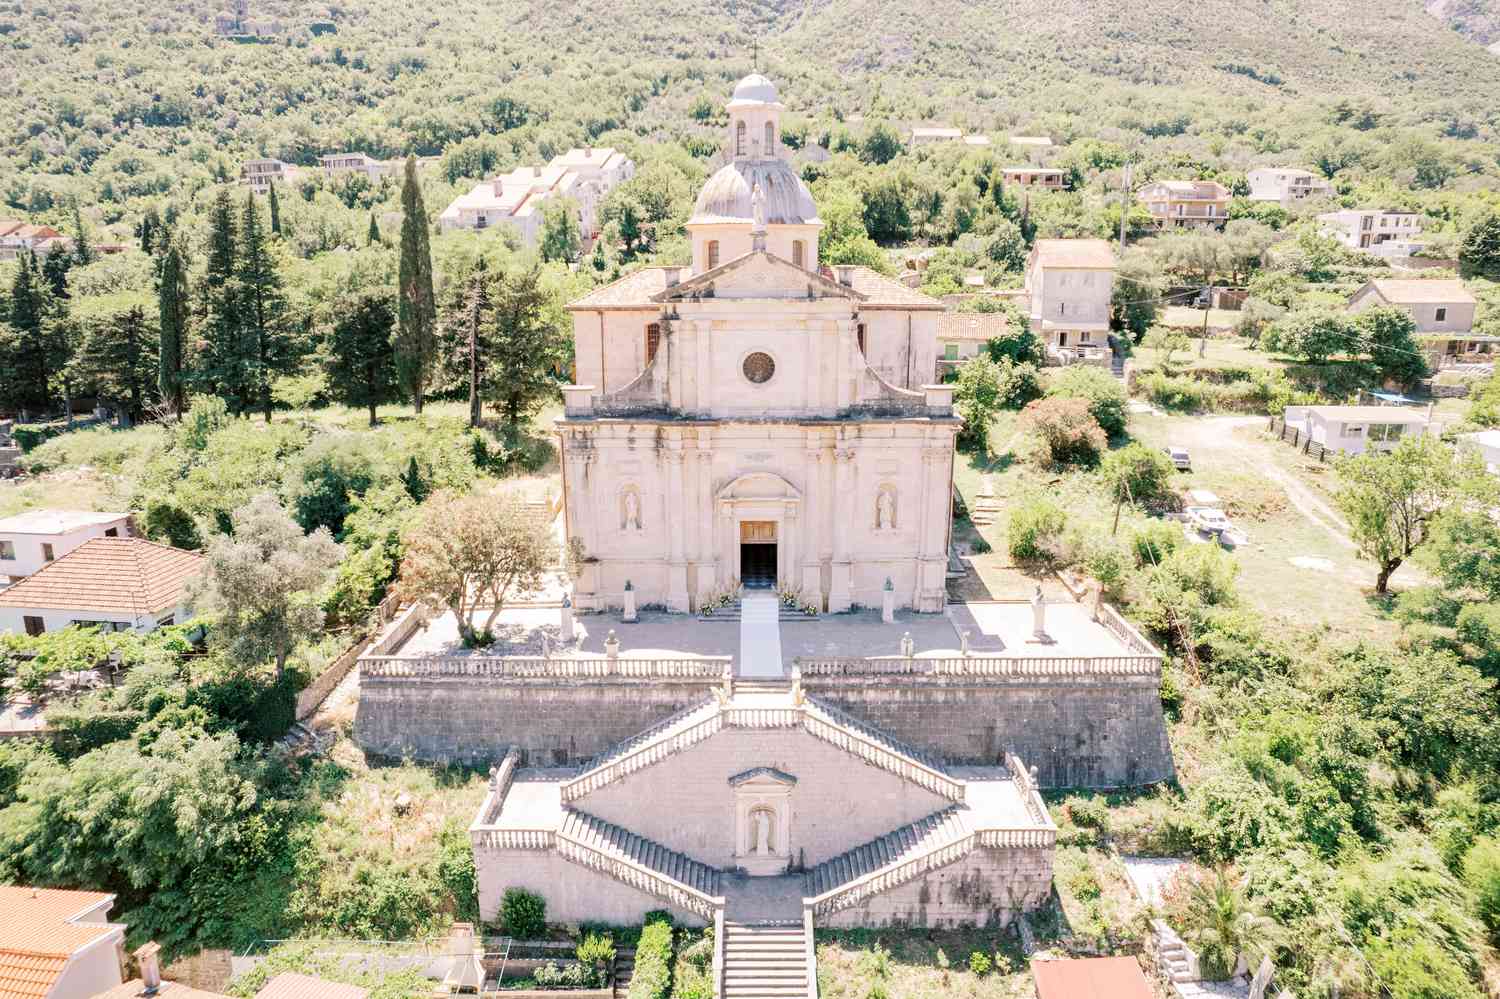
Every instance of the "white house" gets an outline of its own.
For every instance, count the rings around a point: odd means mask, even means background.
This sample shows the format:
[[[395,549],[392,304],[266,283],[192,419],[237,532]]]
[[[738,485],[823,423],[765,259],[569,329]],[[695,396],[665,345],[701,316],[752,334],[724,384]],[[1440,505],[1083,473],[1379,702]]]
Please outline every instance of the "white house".
[[[51,227],[26,223],[15,219],[0,220],[0,260],[13,260],[28,252],[34,253],[39,257],[44,257],[54,249],[71,249],[72,241]]]
[[[1336,239],[1346,248],[1361,250],[1386,258],[1410,256],[1424,245],[1419,238],[1422,231],[1422,216],[1417,212],[1375,209],[1351,209],[1319,214],[1320,232]]]
[[[978,355],[989,340],[1002,336],[1007,332],[1006,318],[1002,313],[959,313],[949,312],[940,316],[937,331],[938,353],[936,374],[939,380],[950,371],[956,370],[959,364]]]
[[[9,583],[16,583],[77,548],[89,539],[100,537],[128,537],[134,534],[129,513],[55,510],[34,510],[0,520],[0,588]]]
[[[949,127],[913,127],[910,141],[913,146],[952,142],[962,141],[963,133],[961,129]]]
[[[1199,228],[1222,227],[1228,218],[1229,189],[1216,181],[1182,180],[1164,180],[1148,184],[1140,190],[1139,195],[1157,228]]]
[[[1334,190],[1331,182],[1317,174],[1306,170],[1291,168],[1263,167],[1249,171],[1247,178],[1251,190],[1248,200],[1260,202],[1275,202],[1286,208],[1310,198],[1333,196]]]
[[[331,180],[344,175],[356,173],[364,174],[372,183],[392,172],[393,164],[373,158],[362,152],[346,152],[321,156],[319,160],[326,178]]]
[[[298,171],[296,167],[276,159],[268,158],[246,160],[242,165],[241,181],[257,194],[266,194],[273,183],[282,184],[295,180]]]
[[[1472,333],[1478,302],[1459,280],[1410,280],[1376,279],[1361,287],[1349,300],[1349,312],[1356,313],[1375,307],[1398,307],[1410,314],[1415,324],[1417,335],[1432,370],[1463,365],[1492,365],[1500,345],[1500,337]]]
[[[121,984],[125,926],[110,922],[108,916],[116,895],[107,893],[5,885],[0,886],[0,996],[22,999],[87,999]]]
[[[1389,451],[1395,448],[1403,436],[1437,432],[1428,411],[1395,406],[1347,405],[1301,406],[1287,406],[1284,415],[1285,424],[1329,449],[1355,455],[1368,451]]]
[[[1079,362],[1108,365],[1110,361],[1108,334],[1115,266],[1114,250],[1108,241],[1099,239],[1040,239],[1035,242],[1026,264],[1025,287],[1030,303],[1029,314],[1032,332],[1041,340],[1049,361],[1063,364]]]
[[[544,166],[524,166],[478,185],[449,204],[439,217],[439,226],[444,232],[459,229],[480,230],[503,224],[514,229],[523,245],[534,245],[540,234],[542,218],[541,205],[548,198],[571,198],[578,204],[580,227],[586,237],[598,232],[597,210],[608,192],[634,175],[635,167],[632,161],[613,148],[571,149]]]
[[[1459,440],[1466,446],[1472,447],[1478,451],[1484,461],[1487,468],[1492,474],[1500,475],[1500,430],[1491,430],[1464,434],[1459,436]]]
[[[90,540],[30,576],[0,592],[0,631],[36,635],[74,625],[93,625],[105,630],[146,632],[185,619],[189,614],[185,585],[202,570],[203,556],[137,538],[101,537]]]

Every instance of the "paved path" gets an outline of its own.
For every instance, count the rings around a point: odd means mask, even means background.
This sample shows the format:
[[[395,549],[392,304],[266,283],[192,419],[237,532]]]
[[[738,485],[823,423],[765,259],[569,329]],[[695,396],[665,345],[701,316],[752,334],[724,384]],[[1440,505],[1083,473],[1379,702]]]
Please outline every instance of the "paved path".
[[[738,660],[738,676],[750,678],[781,678],[784,672],[781,647],[779,621],[779,596],[774,593],[747,593],[741,598],[740,653]]]

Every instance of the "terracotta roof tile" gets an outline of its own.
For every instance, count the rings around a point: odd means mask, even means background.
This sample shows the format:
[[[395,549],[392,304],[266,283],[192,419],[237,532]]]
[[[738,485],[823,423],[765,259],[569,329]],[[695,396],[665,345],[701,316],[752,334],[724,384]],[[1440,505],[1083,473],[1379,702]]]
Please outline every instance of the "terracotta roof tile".
[[[1116,957],[1033,961],[1031,967],[1038,999],[1154,999],[1154,993],[1135,957]]]
[[[94,538],[34,574],[0,592],[0,606],[141,614],[155,614],[178,605],[185,583],[202,569],[203,556],[136,538]]]
[[[1411,280],[1377,279],[1369,282],[1387,302],[1402,304],[1444,304],[1453,303],[1472,304],[1476,301],[1460,280]]]
[[[1000,313],[946,313],[939,318],[937,334],[938,338],[987,341],[1006,334],[1007,326],[1005,316]]]
[[[201,990],[176,982],[162,981],[156,992],[147,998],[143,981],[137,978],[95,995],[90,999],[230,999],[223,994]]]
[[[927,309],[944,309],[942,302],[865,267],[855,267],[852,273],[851,288],[867,297],[863,307],[913,307]]]
[[[107,936],[123,933],[121,927],[103,922],[75,923],[69,921],[114,900],[112,894],[17,886],[0,886],[0,996],[4,999],[39,999],[47,995],[77,951]]]
[[[623,307],[660,308],[650,298],[667,288],[665,269],[658,267],[646,267],[628,274],[613,282],[596,289],[569,304],[566,308],[582,310],[601,308],[619,308]]]
[[[1116,265],[1113,249],[1108,241],[1100,239],[1039,239],[1034,244],[1033,253],[1043,267],[1104,269],[1113,269]]]
[[[312,976],[288,972],[280,974],[269,981],[256,995],[255,999],[366,999],[369,990],[351,985],[326,981]]]

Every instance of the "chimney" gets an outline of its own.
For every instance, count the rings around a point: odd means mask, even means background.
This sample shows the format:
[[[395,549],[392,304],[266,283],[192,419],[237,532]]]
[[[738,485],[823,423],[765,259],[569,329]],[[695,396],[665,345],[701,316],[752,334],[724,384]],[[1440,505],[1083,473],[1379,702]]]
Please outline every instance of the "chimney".
[[[542,174],[543,169],[541,165],[534,165],[532,169],[533,169],[533,176],[539,178]]]
[[[160,971],[159,958],[160,946],[152,940],[134,951],[134,956],[137,961],[143,986],[142,994],[147,996],[156,995],[162,983]]]
[[[492,182],[493,193],[496,198],[500,198],[503,193],[503,177],[496,177]]]
[[[680,283],[680,273],[683,268],[676,266],[668,266],[663,268],[667,287],[673,287]]]
[[[852,282],[854,267],[853,265],[836,265],[837,279],[839,284],[846,287],[852,287]]]
[[[585,147],[585,159],[591,159],[592,155],[592,147]]]

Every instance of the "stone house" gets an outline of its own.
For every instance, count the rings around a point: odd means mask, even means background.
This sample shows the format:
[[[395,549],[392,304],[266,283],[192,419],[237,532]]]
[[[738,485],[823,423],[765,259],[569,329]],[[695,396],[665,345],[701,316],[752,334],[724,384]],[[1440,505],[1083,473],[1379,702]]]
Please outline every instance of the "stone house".
[[[1041,340],[1049,363],[1088,363],[1106,366],[1110,364],[1109,327],[1115,268],[1114,250],[1108,241],[1097,239],[1037,239],[1027,260],[1025,281],[1032,332]]]
[[[913,127],[911,135],[911,144],[915,146],[936,144],[962,141],[963,133],[961,129],[949,127]]]
[[[1426,354],[1429,368],[1436,370],[1464,365],[1493,365],[1496,354],[1500,352],[1500,337],[1473,333],[1472,329],[1478,302],[1460,280],[1419,280],[1375,279],[1365,284],[1349,300],[1348,311],[1355,314],[1372,307],[1398,307],[1409,313],[1416,326],[1417,337]]]
[[[1204,181],[1166,180],[1148,184],[1140,190],[1139,197],[1146,207],[1157,229],[1178,228],[1221,228],[1228,220],[1229,189],[1218,182]]]
[[[56,249],[70,250],[73,242],[57,230],[45,225],[35,225],[12,219],[0,220],[0,260],[13,260],[29,252],[41,258]]]
[[[346,152],[319,156],[319,162],[327,179],[332,180],[338,177],[356,173],[364,175],[372,183],[395,172],[395,164],[375,159],[362,152]]]
[[[865,268],[819,266],[820,220],[809,190],[779,150],[781,104],[771,81],[752,75],[739,83],[728,106],[730,160],[703,185],[688,223],[692,266],[643,268],[572,303],[577,384],[566,387],[561,439],[567,532],[590,553],[574,595],[581,611],[620,606],[627,579],[642,604],[661,604],[674,611],[697,610],[711,593],[737,585],[791,588],[830,611],[878,605],[889,578],[902,606],[940,612],[944,602],[955,419],[949,387],[931,384],[940,303]]]
[[[1005,317],[1002,313],[966,313],[946,312],[940,317],[937,331],[938,349],[936,377],[940,381],[951,372],[955,372],[962,362],[974,357],[982,351],[988,341],[1004,335],[1007,329]]]
[[[1065,186],[1066,172],[1060,169],[1033,167],[1019,165],[1002,167],[1002,179],[1004,183],[1053,190],[1062,190]]]
[[[1247,178],[1250,188],[1249,200],[1260,202],[1274,202],[1286,208],[1309,199],[1332,196],[1334,192],[1332,184],[1320,175],[1302,169],[1273,167],[1261,167],[1248,172]]]
[[[1335,239],[1347,249],[1358,250],[1386,258],[1409,257],[1425,245],[1419,238],[1422,231],[1422,218],[1420,213],[1393,209],[1351,209],[1318,214],[1320,232]]]
[[[298,173],[297,167],[273,158],[261,158],[244,161],[241,170],[241,182],[250,188],[255,194],[265,195],[273,184],[284,185],[295,180]]]
[[[524,166],[476,186],[450,203],[439,217],[439,228],[445,232],[460,229],[479,230],[508,225],[524,246],[534,246],[540,235],[542,220],[541,204],[548,198],[570,198],[577,204],[581,233],[590,239],[598,233],[598,210],[605,196],[617,185],[633,177],[636,168],[631,160],[613,148],[575,148],[554,158],[547,166]]]
[[[1462,445],[1474,448],[1480,455],[1491,474],[1500,475],[1500,430],[1488,430],[1459,435],[1459,439]]]
[[[19,582],[58,558],[67,555],[92,537],[132,537],[135,533],[130,514],[56,510],[34,510],[0,520],[0,587]]]
[[[188,618],[186,584],[202,570],[203,556],[137,538],[96,537],[0,592],[0,632],[35,635],[76,625],[90,625],[113,631],[131,630],[144,633]]]
[[[108,919],[116,895],[107,893],[5,885],[0,886],[0,995],[17,999],[87,999],[121,984],[123,952],[125,927]]]
[[[1429,411],[1396,406],[1344,405],[1309,406],[1287,406],[1284,416],[1286,426],[1302,431],[1303,436],[1329,449],[1355,455],[1370,451],[1393,451],[1403,436],[1436,433],[1440,428],[1434,425]]]

